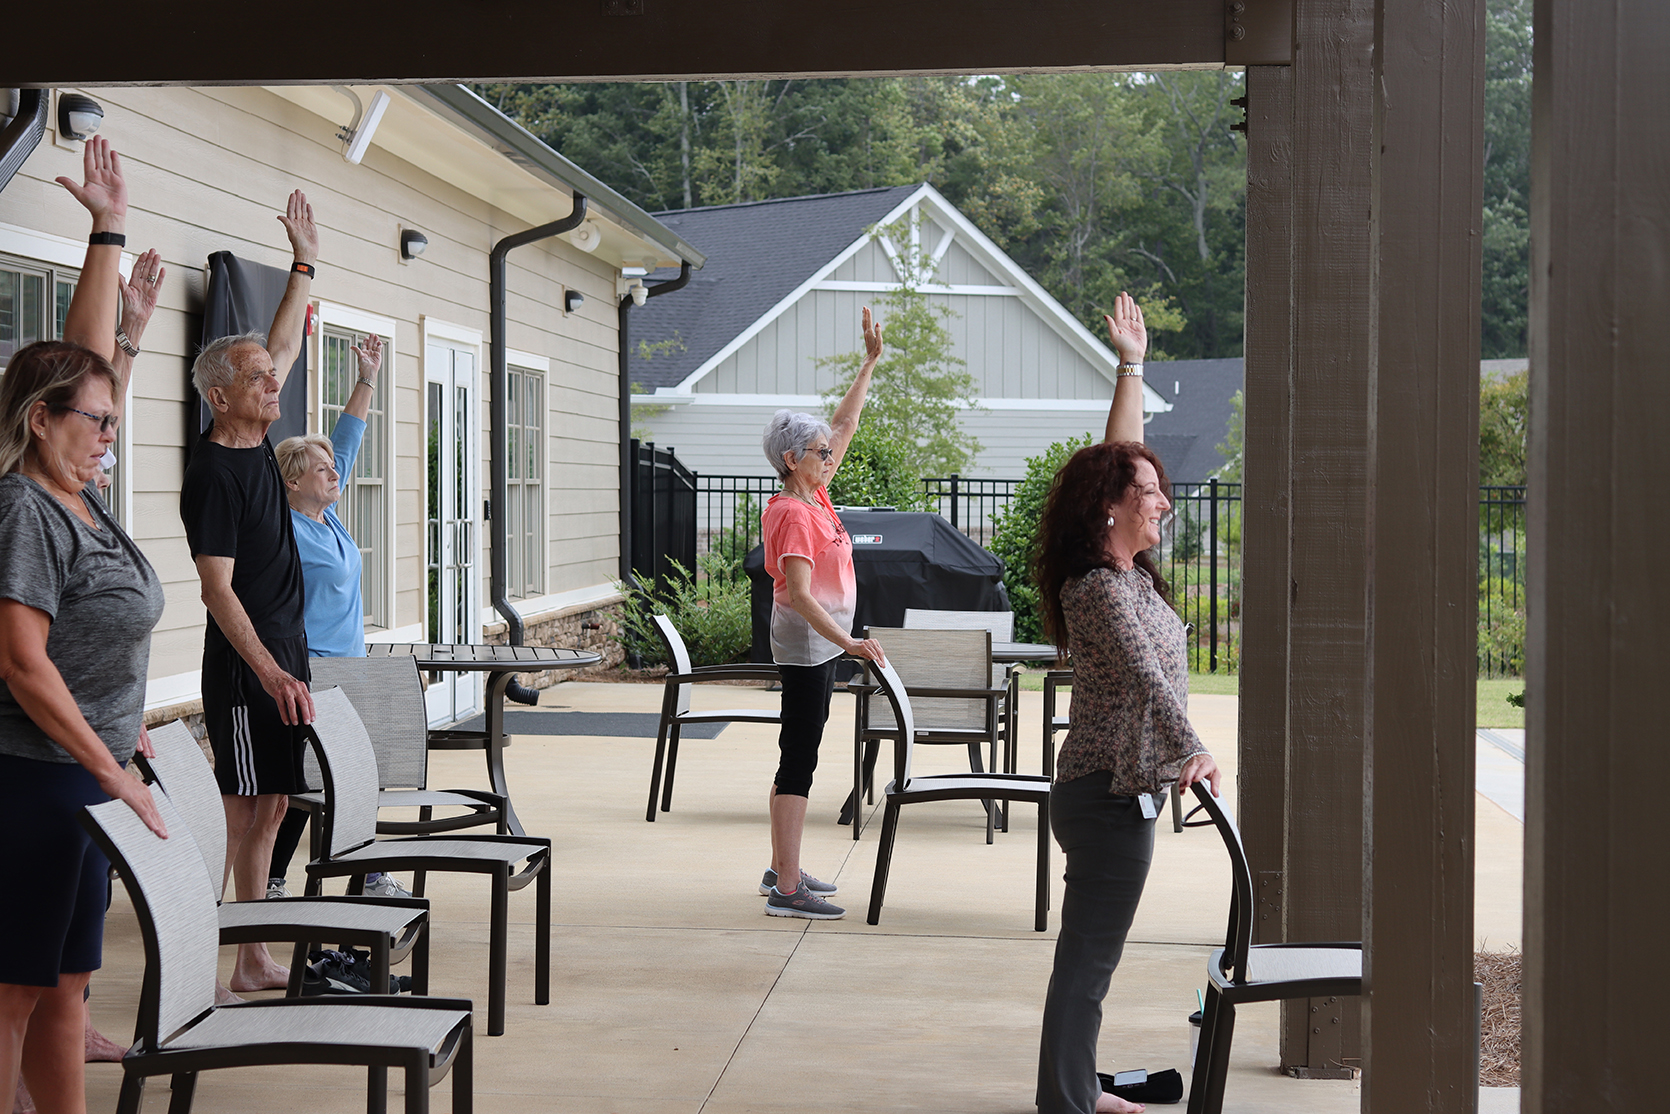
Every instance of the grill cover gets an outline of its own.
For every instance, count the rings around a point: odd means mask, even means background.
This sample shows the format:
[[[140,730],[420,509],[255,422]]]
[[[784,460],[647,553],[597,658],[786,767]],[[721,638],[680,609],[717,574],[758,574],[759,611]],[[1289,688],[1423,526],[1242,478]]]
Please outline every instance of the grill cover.
[[[1002,580],[1002,562],[937,514],[920,512],[846,511],[838,515],[853,540],[857,603],[853,636],[870,626],[902,627],[906,608],[1007,612],[1011,607]],[[758,545],[745,557],[744,568],[752,583],[752,661],[771,662],[769,631],[773,584],[764,568],[763,545]]]

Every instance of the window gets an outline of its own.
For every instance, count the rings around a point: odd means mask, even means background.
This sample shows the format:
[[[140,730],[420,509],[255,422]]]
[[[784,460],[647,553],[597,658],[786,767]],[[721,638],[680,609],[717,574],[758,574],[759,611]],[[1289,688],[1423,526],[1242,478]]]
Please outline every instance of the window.
[[[367,428],[351,475],[340,477],[341,497],[335,512],[359,547],[362,560],[362,602],[368,627],[385,628],[391,626],[388,556],[390,540],[388,518],[391,495],[386,466],[389,431],[388,400],[394,375],[395,356],[392,333],[385,335],[384,360],[366,419]],[[334,436],[334,429],[358,380],[358,362],[349,347],[363,343],[368,333],[328,325],[323,329],[320,345],[320,428],[329,436]]]
[[[543,594],[545,581],[543,483],[545,374],[525,367],[508,367],[507,412],[507,562],[507,590],[512,597],[524,598]]]

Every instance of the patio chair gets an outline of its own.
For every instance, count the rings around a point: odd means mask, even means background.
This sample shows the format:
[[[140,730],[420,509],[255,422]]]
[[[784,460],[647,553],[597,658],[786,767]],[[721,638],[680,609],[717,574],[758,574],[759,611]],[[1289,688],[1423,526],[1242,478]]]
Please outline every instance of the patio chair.
[[[993,643],[1014,641],[1014,613],[1010,611],[973,611],[906,608],[903,623],[905,628],[952,629],[984,629],[989,631]],[[1020,662],[995,662],[991,663],[991,686],[1003,686],[1008,690],[1001,708],[1004,759],[1002,769],[1007,772],[1018,772],[1018,717]],[[1008,831],[1006,808],[998,824],[1000,830]]]
[[[663,700],[650,782],[646,821],[655,822],[657,795],[661,797],[660,811],[670,811],[682,725],[696,723],[737,722],[780,724],[780,711],[755,709],[723,709],[697,712],[691,710],[691,695],[697,683],[730,680],[755,680],[780,681],[780,673],[774,664],[741,664],[693,667],[686,645],[667,615],[655,615],[652,620],[666,647],[671,670],[664,680]]]
[[[1003,738],[1003,703],[1008,691],[1006,684],[991,682],[990,633],[984,629],[924,629],[871,627],[866,634],[882,643],[886,656],[915,700],[916,744],[966,745],[972,773],[980,773],[987,769],[979,751],[983,743],[989,748],[991,770],[998,770],[998,750]],[[860,799],[874,800],[874,771],[881,739],[894,739],[896,751],[904,742],[892,709],[849,685],[849,690],[859,693],[854,738],[854,785],[851,799],[854,840],[861,836]],[[986,800],[987,842],[992,842],[997,813],[990,800]],[[863,679],[868,682],[875,668],[867,662]],[[928,696],[928,688],[940,695]]]
[[[309,730],[321,761],[326,800],[320,856],[307,865],[307,893],[316,895],[326,877],[348,877],[350,893],[360,893],[366,873],[407,870],[486,874],[491,879],[488,1035],[504,1033],[509,893],[536,881],[535,1003],[549,1003],[551,841],[543,837],[472,834],[414,836],[382,841],[374,840],[378,800],[376,756],[367,733],[346,694],[339,688],[314,694],[315,718]]]
[[[1362,991],[1362,954],[1360,942],[1324,942],[1253,945],[1249,942],[1256,909],[1251,873],[1238,830],[1224,799],[1213,797],[1205,782],[1192,787],[1200,803],[1191,813],[1204,809],[1223,840],[1231,860],[1233,879],[1225,946],[1212,952],[1207,965],[1208,986],[1189,1096],[1188,1114],[1221,1114],[1237,1006],[1243,1003],[1360,995]],[[1205,820],[1188,826],[1204,826]]]
[[[414,994],[428,993],[428,902],[424,899],[306,896],[217,904],[221,945],[281,941],[294,943],[287,995],[299,996],[310,944],[321,941],[368,948],[372,956],[373,986],[387,986],[391,963],[412,955]],[[212,768],[202,748],[182,721],[174,721],[150,732],[155,758],[136,755],[135,760],[146,777],[167,791],[190,831],[210,881],[210,896],[220,900],[227,843],[224,807]]]
[[[877,684],[866,689],[880,688],[899,726],[895,751],[895,775],[884,791],[885,808],[867,920],[870,925],[878,924],[887,884],[900,814],[903,805],[942,800],[1001,800],[1033,803],[1038,806],[1037,861],[1035,899],[1035,930],[1042,932],[1046,929],[1049,904],[1050,780],[1047,776],[1004,773],[984,773],[929,775],[913,774],[913,752],[923,733],[915,725],[912,692],[928,700],[956,694],[958,690],[918,689],[909,692],[889,658],[889,664],[876,670]]]
[[[429,1107],[429,1090],[451,1070],[453,1114],[469,1114],[473,1104],[472,1004],[467,1000],[380,995],[274,999],[216,1006],[217,922],[212,881],[189,825],[160,788],[153,797],[171,838],[158,839],[123,801],[88,806],[81,821],[118,871],[137,914],[146,956],[134,1043],[121,1061],[124,1073],[117,1114],[139,1114],[148,1076],[172,1075],[170,1114],[190,1114],[198,1073],[219,1068],[273,1064],[354,1064],[368,1066],[368,1112],[378,1114],[386,1109],[388,1067],[404,1071],[406,1114],[423,1114]]]
[[[1070,715],[1058,715],[1058,696],[1060,688],[1072,688],[1073,669],[1046,671],[1044,678],[1043,734],[1043,770],[1053,778],[1055,750],[1055,735],[1070,728]],[[1170,799],[1173,829],[1178,834],[1184,830],[1185,824],[1181,801],[1181,792],[1175,783],[1170,788]]]

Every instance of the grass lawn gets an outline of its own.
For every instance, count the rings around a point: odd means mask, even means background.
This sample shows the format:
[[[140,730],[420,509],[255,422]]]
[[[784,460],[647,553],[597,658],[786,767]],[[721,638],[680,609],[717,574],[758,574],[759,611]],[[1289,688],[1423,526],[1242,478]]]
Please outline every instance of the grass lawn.
[[[1225,695],[1238,695],[1238,675],[1225,673],[1213,674],[1190,673],[1189,690],[1192,694]],[[1030,666],[1027,672],[1022,675],[1021,682],[1022,689],[1028,691],[1042,691],[1045,666]]]

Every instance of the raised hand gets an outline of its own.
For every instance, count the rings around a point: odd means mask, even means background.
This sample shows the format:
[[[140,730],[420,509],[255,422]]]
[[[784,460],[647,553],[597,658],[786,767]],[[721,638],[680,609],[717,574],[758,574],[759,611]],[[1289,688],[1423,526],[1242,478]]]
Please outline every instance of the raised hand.
[[[294,252],[295,261],[311,265],[316,262],[318,254],[318,232],[314,220],[313,209],[300,189],[292,192],[288,200],[286,212],[277,218],[284,226]]]
[[[366,339],[363,349],[356,345],[350,345],[350,352],[356,357],[360,376],[374,381],[380,369],[383,351],[383,342],[378,334],[372,333]]]
[[[133,343],[137,345],[155,309],[166,274],[166,268],[162,266],[160,254],[153,248],[136,257],[129,281],[119,281],[122,306],[120,327]]]
[[[873,364],[879,360],[884,351],[882,328],[879,322],[873,320],[870,308],[867,306],[862,308],[861,321],[866,353],[865,358],[866,362]]]
[[[119,157],[103,136],[93,136],[84,144],[84,183],[78,184],[68,177],[60,176],[54,179],[74,196],[93,216],[93,232],[124,232],[128,198]]]
[[[1147,347],[1147,334],[1140,306],[1125,292],[1121,292],[1116,300],[1113,316],[1104,315],[1109,331],[1110,342],[1124,363],[1142,363]]]

